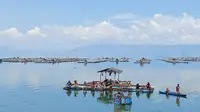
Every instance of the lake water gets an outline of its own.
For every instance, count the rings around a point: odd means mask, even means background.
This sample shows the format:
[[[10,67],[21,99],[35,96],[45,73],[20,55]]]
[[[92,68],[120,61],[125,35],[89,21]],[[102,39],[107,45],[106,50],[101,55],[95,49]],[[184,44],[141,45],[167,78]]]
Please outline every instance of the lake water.
[[[0,112],[59,112],[63,111],[72,112],[120,112],[127,111],[136,112],[200,112],[200,105],[199,107],[200,100],[200,68],[200,63],[180,64],[173,65],[173,64],[157,61],[152,61],[152,63],[141,66],[132,62],[128,63],[120,63],[117,65],[114,63],[110,63],[88,64],[86,67],[84,64],[72,63],[54,64],[56,65],[46,64],[33,64],[29,63],[25,64],[19,63],[4,63],[0,64],[0,68],[1,72],[0,77],[0,100]],[[115,67],[123,70],[123,72],[120,76],[120,80],[131,80],[133,84],[139,82],[144,85],[148,80],[155,88],[154,94],[140,94],[132,93],[132,102],[133,102],[131,106],[124,106],[119,107],[111,103],[110,98],[110,93],[104,93],[104,96],[100,97],[102,95],[97,92],[94,93],[88,92],[84,95],[82,91],[75,91],[67,92],[62,89],[65,85],[68,80],[72,81],[76,79],[79,83],[83,83],[85,81],[99,80],[99,74],[96,72],[99,70],[108,67]],[[176,97],[172,97],[166,98],[166,95],[158,95],[158,90],[164,90],[167,86],[172,90],[170,91],[175,91],[175,87],[178,82],[181,87],[181,92],[187,93],[187,99],[183,98],[177,99]]]

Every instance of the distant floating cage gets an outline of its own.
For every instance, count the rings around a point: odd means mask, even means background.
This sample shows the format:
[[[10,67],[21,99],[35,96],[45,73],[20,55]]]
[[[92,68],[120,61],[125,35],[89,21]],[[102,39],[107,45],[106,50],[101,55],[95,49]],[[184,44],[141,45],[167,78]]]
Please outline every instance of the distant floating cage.
[[[151,60],[147,60],[143,61],[138,60],[133,63],[141,63],[146,64],[150,64]]]
[[[151,64],[149,63],[153,60],[143,58],[139,60],[136,60],[134,63],[147,64]]]

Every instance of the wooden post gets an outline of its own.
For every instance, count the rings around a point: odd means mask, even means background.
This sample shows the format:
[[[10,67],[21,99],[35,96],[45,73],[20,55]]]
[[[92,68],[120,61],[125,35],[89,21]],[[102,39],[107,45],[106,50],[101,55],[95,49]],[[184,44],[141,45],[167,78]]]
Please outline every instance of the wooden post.
[[[116,72],[114,72],[114,82],[116,79]]]
[[[100,83],[101,81],[101,77],[102,73],[100,71]]]
[[[107,79],[107,72],[105,72],[105,79]]]
[[[119,72],[118,74],[118,82],[119,80]]]

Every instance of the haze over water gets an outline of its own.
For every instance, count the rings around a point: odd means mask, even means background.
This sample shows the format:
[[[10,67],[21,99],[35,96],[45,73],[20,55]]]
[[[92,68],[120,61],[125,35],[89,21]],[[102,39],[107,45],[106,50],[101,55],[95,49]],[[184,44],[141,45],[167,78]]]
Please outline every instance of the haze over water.
[[[196,112],[200,109],[199,105],[200,99],[200,88],[199,75],[200,71],[198,68],[200,67],[200,63],[178,64],[175,65],[155,60],[153,60],[151,64],[147,64],[142,67],[138,64],[134,64],[132,60],[130,63],[120,63],[117,65],[114,63],[107,62],[109,63],[87,64],[85,67],[84,64],[72,63],[54,64],[56,65],[46,64],[34,64],[28,63],[25,65],[21,63],[4,63],[0,64],[0,68],[1,72],[0,77],[0,96],[1,100],[0,105],[0,112],[12,112],[16,111],[21,112],[37,112],[41,111],[52,112],[58,111],[89,112],[95,111],[96,112],[110,112],[114,111],[119,112],[126,110],[125,108],[120,108],[114,107],[114,104],[105,104],[105,102],[97,100],[101,93],[95,92],[93,97],[91,92],[87,92],[85,98],[82,91],[77,92],[73,92],[69,95],[62,89],[65,85],[68,80],[72,81],[76,79],[79,83],[83,83],[85,81],[99,80],[99,75],[97,72],[98,70],[109,67],[115,67],[123,70],[123,72],[120,76],[120,80],[131,80],[133,84],[137,83],[138,81],[142,84],[146,84],[147,81],[150,81],[152,85],[154,85],[155,89],[154,93],[149,96],[146,94],[140,94],[138,98],[135,93],[132,93],[132,103],[131,107],[125,107],[130,109],[131,112],[139,111],[140,112]],[[157,90],[163,90],[167,87],[169,87],[171,91],[175,91],[175,87],[178,82],[181,87],[181,92],[187,93],[187,99],[183,98],[180,98],[180,105],[177,101],[177,97],[170,97],[168,100],[165,95],[159,95]]]

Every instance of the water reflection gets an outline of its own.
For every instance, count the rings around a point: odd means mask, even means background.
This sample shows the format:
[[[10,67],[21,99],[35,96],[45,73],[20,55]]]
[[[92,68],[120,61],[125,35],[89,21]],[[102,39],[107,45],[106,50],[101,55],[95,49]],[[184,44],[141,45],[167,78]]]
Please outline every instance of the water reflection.
[[[177,97],[176,99],[176,103],[179,108],[180,106],[180,97]]]
[[[113,104],[114,106],[114,112],[118,112],[131,111],[131,109],[132,105],[117,104],[114,104],[114,100],[113,95],[114,92],[110,91],[106,91],[104,92],[100,92],[100,97],[97,98],[97,102],[98,101],[104,104]],[[131,97],[132,95],[132,93],[130,92],[128,92],[128,96]]]
[[[73,91],[74,94],[74,97],[78,97],[79,91],[77,90],[66,90],[67,97],[68,95],[70,97]],[[83,90],[85,91],[82,91],[84,97],[86,97],[87,93],[87,91]],[[91,91],[91,95],[94,97],[95,96],[95,92],[93,91]]]
[[[115,105],[113,96],[115,92],[116,93],[117,92],[107,91],[102,91],[98,92],[94,91],[89,91],[91,92],[91,96],[94,98],[96,94],[98,94],[97,97],[97,102],[99,102],[103,104],[110,105],[110,104],[114,105],[114,112],[118,112],[131,111],[132,105],[122,105],[116,104]],[[67,97],[68,96],[70,97],[71,94],[74,94],[74,97],[78,97],[79,93],[79,92],[83,94],[83,97],[86,97],[88,91],[82,90],[83,91],[71,90],[66,90]],[[139,92],[135,92],[135,94],[137,98],[141,97],[141,95],[147,98],[148,99],[150,99],[152,93],[145,93]],[[122,92],[127,96],[132,97],[134,92]],[[177,100],[177,105],[178,103],[178,98]],[[180,105],[180,102],[179,103]]]
[[[91,91],[91,94],[94,98],[95,94],[95,91]]]
[[[111,91],[100,91],[102,92],[89,91],[91,92],[91,96],[94,97],[95,97],[95,94],[98,93],[99,93],[99,96],[97,100],[101,101],[105,101],[103,100],[108,101],[112,101],[113,99],[112,100],[113,92]],[[154,93],[151,93],[147,92],[149,93],[135,92],[124,92],[123,93],[128,95],[126,96],[132,97],[132,94],[135,93],[136,97],[139,98],[140,96],[145,94],[147,99],[150,99],[152,94]],[[72,93],[73,91],[74,93],[74,97],[77,97],[79,93],[79,91],[77,90],[66,90],[67,97],[68,95],[69,97]],[[86,97],[88,91],[84,90],[82,92],[84,97]],[[169,96],[166,96],[167,99],[169,99]]]
[[[176,103],[177,107],[180,107],[180,98],[185,98],[186,100],[186,97],[180,97],[174,96],[166,95],[166,99],[168,100],[175,100],[173,98],[175,98],[176,98]],[[172,98],[172,99],[169,98],[172,97]]]
[[[30,110],[31,106],[32,106],[22,100],[27,100],[31,103],[35,103],[36,108],[32,112],[36,111],[42,108],[38,105],[41,105],[47,109],[45,110],[67,109],[76,105],[83,105],[83,110],[87,111],[87,105],[82,103],[84,102],[80,97],[87,97],[87,103],[93,104],[97,101],[106,104],[111,104],[106,106],[102,105],[92,105],[95,109],[101,107],[103,111],[113,111],[117,112],[128,110],[128,107],[118,106],[113,104],[112,99],[112,94],[108,92],[72,91],[66,91],[66,97],[78,97],[78,99],[70,98],[74,102],[70,102],[63,98],[63,91],[59,89],[69,80],[78,80],[79,82],[95,80],[99,80],[99,75],[95,72],[100,69],[108,66],[116,66],[114,62],[109,65],[103,63],[99,64],[88,64],[86,68],[81,64],[74,64],[72,63],[68,64],[59,64],[59,66],[46,65],[42,64],[28,64],[25,66],[22,64],[1,64],[0,86],[2,91],[1,90],[0,94],[2,101],[0,105],[8,104],[8,107],[1,107],[0,110],[5,110],[2,112],[9,112],[17,109],[22,112],[25,111],[20,107],[28,107],[24,109]],[[189,99],[187,100],[181,98],[166,96],[168,97],[158,95],[156,91],[152,94],[140,93],[139,92],[133,93],[126,93],[133,97],[133,103],[134,110],[137,109],[142,112],[153,110],[156,108],[161,108],[161,111],[171,111],[182,112],[188,110],[193,110],[190,112],[194,112],[195,110],[199,110],[199,106],[198,106],[200,99],[199,95],[200,91],[199,81],[200,75],[199,65],[195,66],[191,64],[187,65],[178,64],[174,66],[170,64],[166,64],[164,63],[158,66],[153,63],[149,65],[142,68],[135,64],[130,65],[129,63],[119,63],[117,68],[123,69],[123,75],[121,75],[121,80],[131,80],[133,84],[139,81],[142,85],[148,81],[152,82],[157,90],[162,90],[166,88],[166,86],[170,88],[174,88],[177,83],[181,84],[182,91],[187,93],[189,95]],[[55,102],[62,102],[63,105],[57,104],[52,103],[51,107],[49,103],[54,97]],[[143,108],[141,104],[147,105],[147,108]],[[19,105],[13,105],[15,101]],[[40,104],[36,105],[38,102],[42,102]],[[72,68],[76,65],[76,69]],[[69,111],[74,111],[70,108]],[[173,108],[178,106],[180,108]],[[100,96],[99,100],[96,99]],[[37,91],[34,91],[36,87]],[[75,111],[79,111],[77,108]],[[98,109],[97,112],[101,112]],[[191,105],[193,106],[186,106]]]
[[[87,66],[88,64],[88,63],[84,63],[84,66]],[[118,63],[120,62],[115,62],[116,65],[120,64]],[[96,63],[89,63],[91,64],[96,64]],[[97,65],[98,64],[100,63],[97,63]]]
[[[72,93],[72,90],[67,90],[66,92],[67,96],[69,96],[70,97]],[[75,97],[77,97],[79,92],[78,90],[73,90],[74,96]],[[86,93],[83,93],[83,95],[86,95]]]
[[[140,93],[141,92],[136,92],[137,99],[138,97],[139,99]]]
[[[77,97],[78,93],[78,90],[74,90],[74,97]]]
[[[70,96],[72,92],[72,90],[67,90],[66,93],[69,97]]]
[[[100,92],[100,97],[97,98],[97,102],[98,101],[105,104],[112,104],[113,102],[112,92],[108,91],[104,91],[106,92]]]
[[[152,93],[146,93],[147,100],[148,99],[150,99]]]
[[[120,62],[116,61],[116,65],[120,64],[118,63]]]
[[[145,64],[150,64],[148,63],[139,63],[140,67],[144,67]]]
[[[120,112],[129,111],[130,112],[132,107],[132,105],[114,105],[114,112]]]
[[[139,96],[140,98],[141,94],[145,94],[147,99],[151,99],[150,98],[153,93],[149,92],[151,93],[147,92],[148,93],[136,92],[135,92],[136,97],[139,99]]]
[[[86,98],[87,91],[83,91],[84,98],[85,96]]]
[[[99,93],[99,97],[97,99],[98,102],[108,105],[109,104],[113,104],[114,106],[114,112],[120,112],[127,111],[131,111],[131,107],[133,106],[129,105],[120,105],[114,104],[113,92],[111,91],[99,92],[91,91],[91,95],[94,97],[95,94],[98,93]],[[74,97],[77,97],[79,91],[77,91],[67,90],[66,92],[67,96],[69,96],[73,93],[71,92],[74,92]],[[87,91],[83,91],[84,98],[86,95]],[[127,95],[131,97],[132,93],[130,92],[128,92]]]

